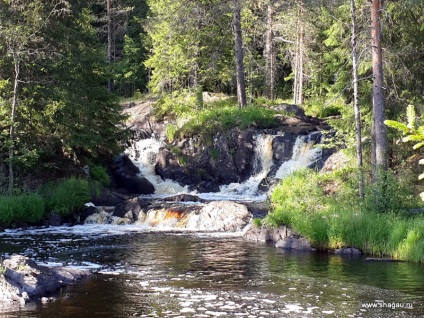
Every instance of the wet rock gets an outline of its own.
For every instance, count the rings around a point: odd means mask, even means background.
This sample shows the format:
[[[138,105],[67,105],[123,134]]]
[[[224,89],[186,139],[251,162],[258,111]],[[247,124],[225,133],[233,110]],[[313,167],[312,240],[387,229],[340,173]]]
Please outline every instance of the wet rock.
[[[98,208],[92,205],[85,207],[83,211],[80,213],[79,218],[80,216],[80,221],[84,222],[88,217],[94,214],[96,214],[100,212]]]
[[[62,225],[62,219],[60,215],[56,213],[53,212],[53,213],[48,214],[47,219],[45,220],[43,225],[48,226],[58,226]]]
[[[144,219],[141,219],[142,215],[139,216],[139,221],[136,223],[140,223],[155,227],[182,228],[186,228],[188,220],[194,215],[198,214],[202,207],[201,205],[172,204],[168,203],[163,203],[161,204],[152,204],[149,209],[145,215]]]
[[[200,200],[201,199],[197,196],[189,194],[181,194],[177,195],[165,198],[164,201],[169,202],[199,202]]]
[[[138,219],[139,214],[141,209],[138,198],[134,198],[121,203],[114,208],[113,215],[114,217],[125,218],[129,219],[132,223],[133,222]]]
[[[368,257],[364,260],[367,262],[403,262],[402,260],[398,260],[390,258],[378,258]]]
[[[277,242],[289,237],[293,235],[293,231],[290,228],[283,226],[276,228],[271,228],[267,226],[257,227],[252,226],[243,236],[246,240],[258,242],[273,242],[277,243]]]
[[[112,220],[111,224],[114,225],[127,225],[133,223],[133,220],[128,218],[113,217]]]
[[[113,221],[110,213],[103,211],[101,211],[101,212],[93,214],[89,216],[84,220],[84,224],[111,224],[112,222]]]
[[[335,254],[346,255],[362,255],[362,253],[359,249],[351,247],[347,247],[349,248],[343,248],[337,249],[335,250]]]
[[[288,249],[310,251],[314,250],[311,245],[307,240],[306,238],[293,236],[291,237],[284,238],[282,239],[277,241],[275,247],[284,249]]]
[[[0,274],[0,301],[7,302],[16,302],[20,304],[24,304],[35,298],[45,297],[50,294],[56,292],[59,288],[77,281],[89,275],[90,271],[62,267],[48,268],[36,265],[34,261],[26,257],[18,255],[14,255],[2,261],[1,266],[2,271]]]
[[[186,228],[195,230],[206,231],[221,231],[234,232],[243,230],[250,222],[253,216],[249,211],[246,206],[236,203],[228,201],[217,201],[206,204],[197,214],[190,215],[187,223]]]
[[[119,204],[125,200],[129,198],[128,197],[120,193],[115,192],[108,189],[103,188],[101,191],[100,195],[93,195],[90,201],[96,206],[115,206]]]
[[[122,155],[115,158],[112,167],[112,175],[117,187],[124,189],[130,194],[153,194],[155,190],[153,185],[145,178],[137,175],[141,172],[126,155]]]

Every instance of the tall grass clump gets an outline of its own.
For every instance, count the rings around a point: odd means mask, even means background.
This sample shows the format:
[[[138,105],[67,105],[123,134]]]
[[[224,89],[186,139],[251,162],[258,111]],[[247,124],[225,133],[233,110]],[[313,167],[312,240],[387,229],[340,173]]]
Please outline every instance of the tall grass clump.
[[[409,188],[399,183],[393,177],[387,176],[387,184],[367,189],[366,199],[360,200],[357,195],[353,183],[346,180],[356,180],[355,171],[350,169],[333,173],[320,174],[310,170],[304,170],[296,172],[282,181],[275,189],[271,196],[272,210],[264,221],[272,226],[287,225],[293,228],[296,232],[310,240],[313,245],[318,248],[327,248],[356,247],[368,254],[378,256],[388,256],[398,259],[424,262],[424,215],[408,215],[409,208],[417,206],[419,201],[415,199]],[[383,186],[385,193],[383,200],[377,196]],[[383,206],[377,202],[385,202]]]
[[[33,193],[29,194],[24,194],[13,196],[0,196],[0,225],[8,226],[16,222],[35,222],[39,221],[43,217],[45,209],[44,200],[40,195]]]
[[[55,212],[64,216],[70,215],[84,205],[90,198],[90,185],[87,179],[69,178],[61,181],[45,185],[41,191],[42,196],[45,198],[46,204],[46,208],[48,212]]]

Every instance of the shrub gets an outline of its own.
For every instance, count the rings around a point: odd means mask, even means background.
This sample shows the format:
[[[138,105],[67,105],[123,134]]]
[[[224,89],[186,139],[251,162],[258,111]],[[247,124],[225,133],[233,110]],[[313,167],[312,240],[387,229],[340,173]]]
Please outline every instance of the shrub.
[[[90,175],[92,179],[100,183],[101,185],[105,187],[109,187],[111,180],[106,168],[102,166],[98,165],[91,164],[90,167]]]
[[[46,207],[49,212],[53,211],[62,215],[66,216],[71,214],[83,206],[83,204],[90,199],[90,190],[89,183],[86,179],[70,178],[56,183],[51,183],[43,187],[41,192],[46,201]]]
[[[15,222],[36,222],[40,220],[43,216],[45,209],[44,201],[42,197],[37,194],[33,193],[31,194],[23,194],[15,196],[0,196],[0,223],[1,223],[7,226]]]
[[[310,170],[298,171],[280,182],[275,188],[271,196],[272,210],[265,219],[266,223],[274,226],[287,225],[292,227],[295,231],[309,239],[314,246],[324,248],[336,248],[354,246],[369,254],[380,256],[386,255],[399,259],[424,262],[424,216],[410,216],[405,213],[411,206],[416,206],[419,202],[412,194],[410,189],[396,180],[393,176],[387,175],[386,184],[377,186],[385,190],[384,209],[374,201],[382,199],[375,195],[376,187],[371,187],[367,190],[368,194],[366,200],[360,200],[357,196],[354,182],[346,182],[346,178],[355,179],[352,169],[346,169],[335,173],[325,174],[319,174]],[[337,193],[327,196],[323,190],[329,184],[338,184]]]

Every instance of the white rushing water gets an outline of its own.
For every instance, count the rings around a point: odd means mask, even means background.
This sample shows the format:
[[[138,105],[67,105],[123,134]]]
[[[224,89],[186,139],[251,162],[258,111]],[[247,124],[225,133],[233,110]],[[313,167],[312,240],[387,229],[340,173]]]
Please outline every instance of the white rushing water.
[[[190,192],[206,200],[222,200],[261,201],[266,198],[266,194],[258,194],[258,187],[260,183],[268,174],[273,164],[273,156],[272,143],[274,135],[259,134],[256,137],[255,155],[253,159],[254,169],[253,175],[247,180],[243,182],[230,184],[221,186],[219,192],[213,193],[202,193]],[[138,140],[132,147],[127,149],[126,153],[129,157],[140,170],[140,174],[150,181],[156,189],[153,197],[158,198],[162,198],[176,194],[189,193],[187,185],[184,187],[174,181],[168,179],[164,180],[155,173],[155,169],[156,157],[160,149],[165,146],[163,140],[156,138]],[[310,136],[299,136],[296,141],[294,146],[292,158],[288,161],[283,163],[278,170],[275,177],[282,179],[298,169],[309,166],[315,162],[321,157],[322,149],[314,147],[315,142]]]
[[[140,140],[134,143],[131,148],[128,148],[125,152],[133,162],[140,170],[140,174],[153,184],[155,188],[155,195],[158,197],[184,193],[188,193],[188,186],[184,187],[174,181],[168,179],[164,180],[155,173],[155,168],[156,158],[161,148],[165,147],[163,140],[153,137],[154,138]]]
[[[315,141],[311,138],[311,134],[306,136],[299,136],[296,140],[295,144],[293,148],[293,153],[292,158],[288,161],[284,162],[279,168],[276,173],[275,178],[283,179],[295,171],[309,166],[313,164],[321,158],[322,154],[322,149],[318,147],[315,147]]]

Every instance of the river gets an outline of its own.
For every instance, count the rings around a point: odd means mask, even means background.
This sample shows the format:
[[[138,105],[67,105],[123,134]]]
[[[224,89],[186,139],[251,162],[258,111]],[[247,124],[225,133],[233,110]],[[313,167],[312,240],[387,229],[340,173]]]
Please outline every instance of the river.
[[[0,307],[0,317],[189,317],[424,317],[424,265],[405,262],[365,262],[363,257],[353,258],[314,252],[288,252],[260,243],[247,242],[236,234],[154,231],[146,226],[79,225],[72,227],[53,227],[41,229],[9,230],[0,234],[2,253],[21,253],[34,258],[39,264],[49,266],[60,265],[89,268],[96,272],[90,278],[61,290],[54,301],[44,304],[37,302],[21,307]],[[368,303],[379,308],[364,308]],[[409,307],[392,309],[393,305]]]

